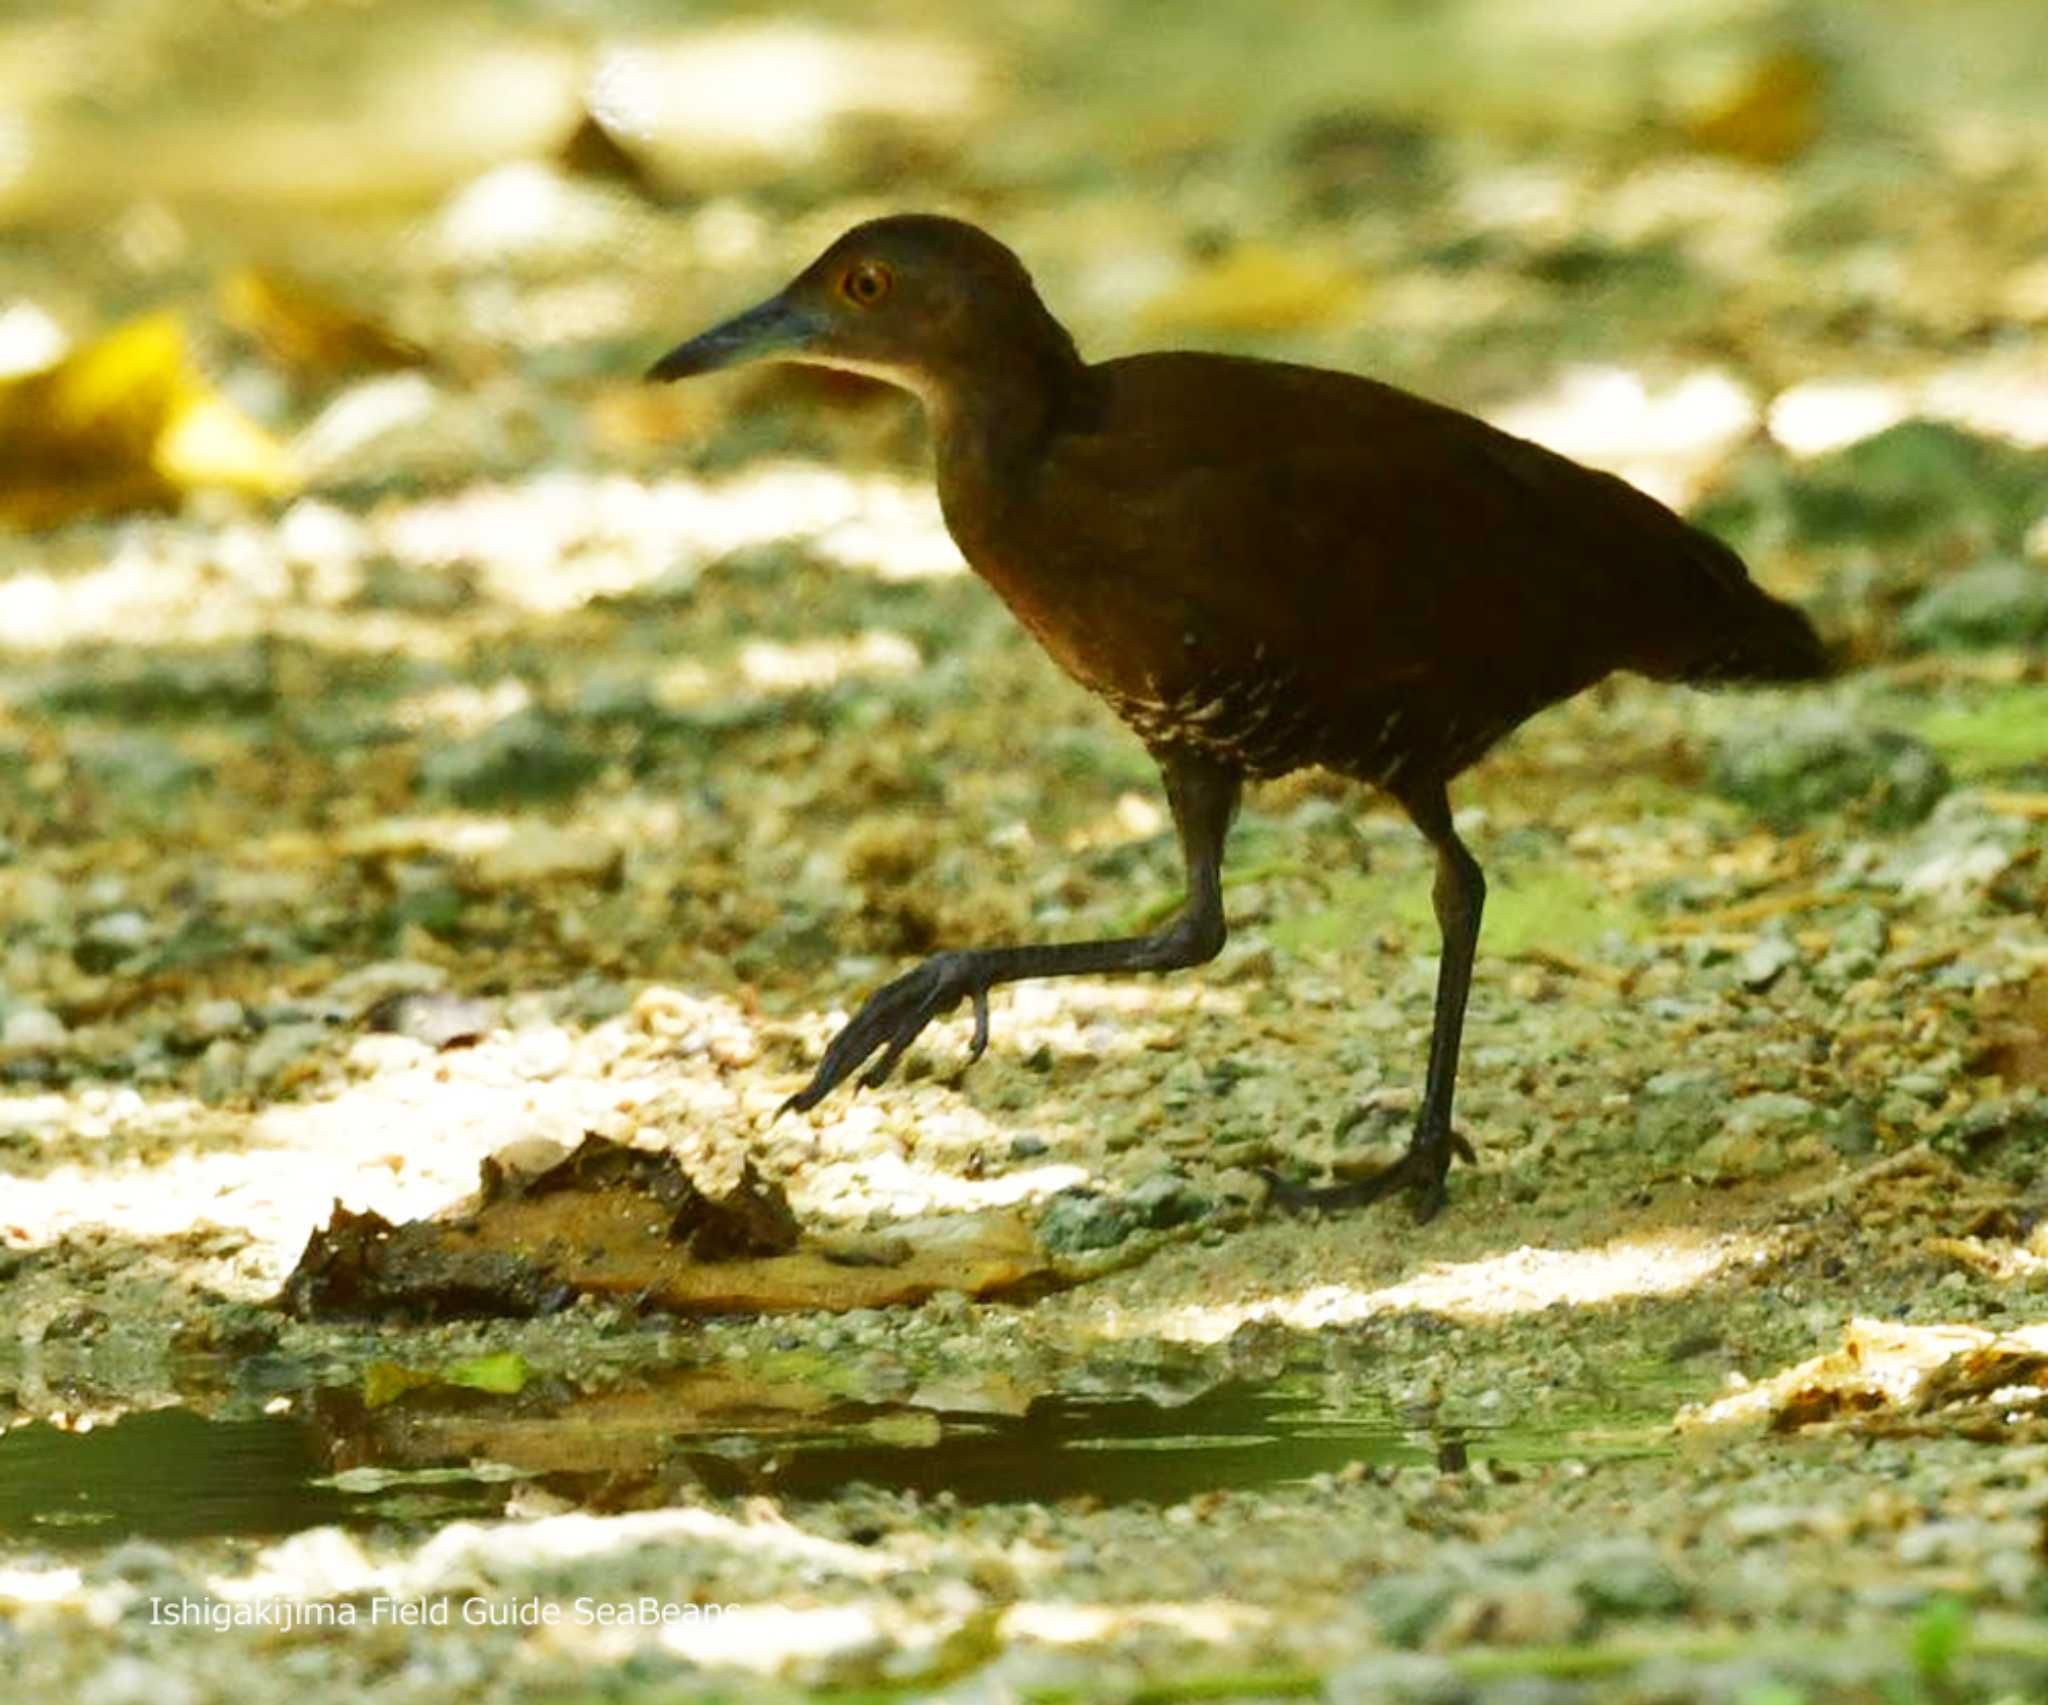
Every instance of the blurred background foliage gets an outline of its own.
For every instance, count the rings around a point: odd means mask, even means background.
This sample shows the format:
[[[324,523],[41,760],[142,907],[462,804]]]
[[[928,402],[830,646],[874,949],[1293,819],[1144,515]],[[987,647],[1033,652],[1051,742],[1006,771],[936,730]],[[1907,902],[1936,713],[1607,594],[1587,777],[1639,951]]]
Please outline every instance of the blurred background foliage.
[[[1276,0],[1261,4],[1032,0],[998,9],[916,0],[783,7],[620,0],[19,1],[0,7],[0,650],[11,657],[18,838],[121,821],[122,795],[201,778],[277,817],[288,794],[321,821],[439,795],[478,808],[540,776],[558,805],[592,782],[717,786],[719,760],[814,787],[804,717],[894,726],[842,803],[934,800],[946,789],[922,719],[980,704],[1015,758],[1020,703],[1046,732],[1029,756],[1092,778],[1098,805],[1147,779],[1142,760],[1061,725],[1081,715],[993,607],[936,584],[961,569],[926,492],[924,427],[911,403],[855,376],[771,367],[665,389],[639,378],[655,352],[768,290],[855,219],[913,206],[972,216],[1016,246],[1090,354],[1181,343],[1347,366],[1445,398],[1637,481],[1729,537],[1866,665],[1892,719],[1940,730],[1948,765],[2034,787],[2048,574],[2048,16],[2037,0]],[[219,752],[187,737],[97,772],[80,744],[92,721],[164,712],[257,719],[259,740]],[[307,760],[300,782],[233,782],[235,750]],[[394,748],[416,759],[380,801],[348,767]]]
[[[1686,500],[1733,467],[1747,543],[1858,531],[1860,506],[1768,492],[1779,458],[1828,452],[1902,419],[1932,415],[2037,451],[2048,436],[2041,330],[2048,317],[2046,13],[2030,0],[1441,0],[1284,0],[1272,5],[1038,0],[994,10],[925,0],[787,7],[637,3],[424,4],[414,0],[87,0],[0,8],[0,375],[0,517],[30,529],[220,485],[263,497],[564,463],[645,466],[686,448],[727,461],[790,446],[914,461],[914,425],[762,428],[778,403],[861,400],[862,386],[752,379],[708,402],[633,387],[644,354],[764,285],[855,217],[903,205],[953,208],[992,224],[1024,252],[1089,349],[1187,341],[1358,366],[1481,407]],[[1973,533],[2014,551],[2033,517],[1999,516]],[[1913,495],[1873,498],[1887,528]],[[100,343],[140,315],[175,315]]]

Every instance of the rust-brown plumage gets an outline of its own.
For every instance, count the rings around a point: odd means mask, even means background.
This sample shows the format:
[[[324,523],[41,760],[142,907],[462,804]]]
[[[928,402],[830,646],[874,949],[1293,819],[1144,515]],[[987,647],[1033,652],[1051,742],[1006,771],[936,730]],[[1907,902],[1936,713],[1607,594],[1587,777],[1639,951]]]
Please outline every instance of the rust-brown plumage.
[[[1159,761],[1189,870],[1189,898],[1180,916],[1152,935],[1110,941],[943,952],[876,993],[836,1038],[793,1106],[810,1107],[879,1052],[861,1082],[879,1084],[930,1020],[967,998],[975,1007],[974,1055],[987,1044],[989,988],[1034,976],[1175,969],[1212,958],[1224,941],[1220,878],[1223,844],[1244,780],[1318,764],[1387,790],[1436,849],[1435,903],[1444,943],[1424,1096],[1408,1154],[1374,1179],[1317,1190],[1277,1186],[1290,1205],[1338,1206],[1413,1187],[1424,1215],[1437,1208],[1454,1148],[1450,1101],[1485,884],[1451,822],[1445,785],[1520,721],[1620,668],[1674,681],[1805,680],[1823,673],[1822,649],[1806,618],[1757,589],[1734,554],[1631,486],[1446,408],[1371,380],[1303,366],[1180,351],[1085,364],[1011,252],[972,225],[932,216],[897,216],[855,227],[775,298],[672,351],[651,375],[674,379],[764,356],[845,367],[883,377],[920,395],[932,420],[942,510],[961,551],[1058,663],[1131,725]]]

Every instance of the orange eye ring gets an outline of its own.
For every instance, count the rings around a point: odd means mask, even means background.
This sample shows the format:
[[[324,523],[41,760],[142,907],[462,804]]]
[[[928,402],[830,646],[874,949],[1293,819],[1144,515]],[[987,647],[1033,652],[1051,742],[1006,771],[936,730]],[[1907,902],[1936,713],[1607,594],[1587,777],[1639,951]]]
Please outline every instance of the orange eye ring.
[[[865,261],[851,267],[841,280],[840,290],[843,296],[858,306],[865,307],[875,306],[889,293],[893,280],[889,269],[879,262]]]

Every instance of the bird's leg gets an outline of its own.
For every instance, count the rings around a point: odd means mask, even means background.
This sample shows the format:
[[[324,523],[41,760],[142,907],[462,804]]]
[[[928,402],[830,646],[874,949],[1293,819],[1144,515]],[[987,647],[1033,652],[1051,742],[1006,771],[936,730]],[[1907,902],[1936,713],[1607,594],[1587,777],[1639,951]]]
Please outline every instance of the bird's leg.
[[[1461,1038],[1485,896],[1484,874],[1453,828],[1446,793],[1439,784],[1402,800],[1413,821],[1431,843],[1438,860],[1432,898],[1443,941],[1422,1104],[1408,1148],[1398,1161],[1370,1177],[1322,1188],[1305,1187],[1265,1174],[1275,1202],[1291,1210],[1346,1208],[1374,1202],[1402,1187],[1415,1192],[1417,1219],[1428,1220],[1446,1200],[1444,1180],[1454,1153],[1469,1163],[1475,1159],[1469,1144],[1452,1128],[1451,1115]]]
[[[1242,789],[1237,771],[1177,749],[1158,754],[1186,868],[1188,894],[1180,912],[1157,930],[1137,936],[1067,944],[974,949],[939,953],[877,991],[829,1044],[809,1083],[784,1104],[785,1109],[810,1109],[879,1051],[881,1056],[860,1077],[861,1086],[874,1087],[887,1079],[909,1045],[934,1019],[968,998],[976,1016],[968,1063],[979,1057],[988,1043],[988,991],[1000,983],[1065,975],[1167,971],[1204,963],[1221,951],[1226,931],[1222,908],[1221,869],[1224,844]]]

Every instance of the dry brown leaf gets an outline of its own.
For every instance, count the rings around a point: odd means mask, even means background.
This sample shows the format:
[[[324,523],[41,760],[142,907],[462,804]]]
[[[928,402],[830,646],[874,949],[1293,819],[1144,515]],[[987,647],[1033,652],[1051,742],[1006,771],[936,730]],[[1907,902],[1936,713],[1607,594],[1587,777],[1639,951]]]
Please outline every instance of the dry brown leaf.
[[[279,272],[244,267],[223,278],[219,288],[219,309],[227,323],[255,339],[276,362],[303,379],[323,384],[364,375],[432,365],[428,351],[369,316],[332,299],[305,282]]]
[[[279,1301],[301,1318],[363,1318],[398,1312],[435,1318],[548,1313],[580,1293],[617,1297],[684,1314],[841,1310],[919,1302],[941,1290],[984,1296],[1054,1279],[1050,1260],[1021,1214],[1007,1210],[904,1222],[866,1252],[802,1232],[779,1190],[745,1168],[739,1186],[721,1198],[702,1193],[669,1155],[629,1148],[592,1135],[571,1155],[534,1176],[487,1160],[480,1195],[439,1218],[393,1226],[374,1213],[354,1214],[338,1205],[328,1225],[314,1232]]]
[[[1678,1418],[1681,1429],[1761,1421],[1780,1433],[1824,1425],[1833,1430],[1912,1433],[1951,1432],[1973,1437],[2022,1426],[2043,1411],[2041,1385],[2048,1368],[2048,1329],[2033,1326],[2002,1334],[1969,1325],[1917,1325],[1857,1318],[1847,1325],[1841,1346],[1708,1404],[1688,1409]]]
[[[1822,67],[1809,53],[1785,47],[1752,63],[1731,89],[1684,120],[1686,140],[1699,149],[1755,165],[1778,166],[1797,158],[1815,141],[1821,128],[1824,81]]]

